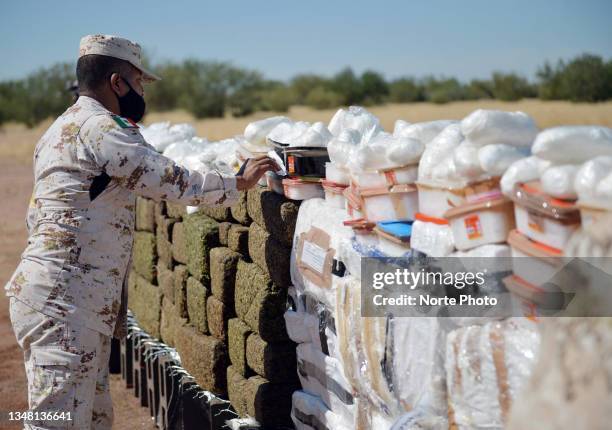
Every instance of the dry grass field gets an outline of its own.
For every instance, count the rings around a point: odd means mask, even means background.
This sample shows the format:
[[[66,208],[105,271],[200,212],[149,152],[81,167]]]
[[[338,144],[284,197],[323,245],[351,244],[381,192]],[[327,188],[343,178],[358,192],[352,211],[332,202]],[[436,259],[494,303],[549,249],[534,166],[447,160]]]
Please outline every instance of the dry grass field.
[[[379,117],[385,129],[392,130],[395,120],[402,119],[413,122],[441,119],[460,119],[478,108],[507,110],[511,111],[518,110],[524,111],[533,116],[541,128],[567,124],[595,124],[612,126],[612,102],[595,104],[573,103],[561,101],[557,102],[545,102],[537,100],[525,100],[517,102],[505,102],[490,100],[458,102],[441,105],[427,103],[395,104],[373,107],[369,110]],[[273,115],[269,112],[260,112],[248,117],[195,120],[190,114],[180,111],[152,113],[145,118],[145,123],[163,121],[192,123],[196,127],[198,135],[213,140],[219,140],[241,133],[246,125],[253,120]],[[47,120],[31,130],[17,124],[8,124],[0,129],[0,158],[12,160],[22,163],[30,163],[33,147],[38,139],[50,124],[52,120]],[[336,109],[318,111],[305,107],[297,106],[292,108],[287,115],[296,120],[329,122]]]

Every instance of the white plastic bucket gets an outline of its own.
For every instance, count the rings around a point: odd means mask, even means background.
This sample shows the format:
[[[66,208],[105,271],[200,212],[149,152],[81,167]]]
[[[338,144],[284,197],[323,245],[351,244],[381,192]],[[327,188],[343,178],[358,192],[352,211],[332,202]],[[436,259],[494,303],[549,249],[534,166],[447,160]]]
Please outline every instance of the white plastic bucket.
[[[511,247],[513,273],[520,278],[535,288],[539,288],[551,280],[562,267],[560,259],[562,255],[559,251],[543,244],[532,241],[527,237],[516,230],[512,230],[508,236],[508,242]]]
[[[354,184],[362,189],[376,188],[404,184],[411,184],[416,182],[418,174],[418,165],[410,165],[392,169],[375,171],[352,172],[351,176]]]
[[[515,185],[512,197],[515,203],[515,216],[517,229],[523,234],[535,241],[560,250],[564,248],[570,237],[580,225],[580,215],[578,209],[574,203],[555,199],[543,193],[538,182],[533,182]]]
[[[417,190],[414,186],[405,184],[386,188],[363,190],[361,192],[365,217],[372,222],[376,222],[394,220],[415,220],[415,214],[419,211],[418,206],[418,194]]]
[[[350,181],[349,173],[347,169],[340,167],[335,164],[331,162],[325,163],[326,179],[331,182],[344,185],[349,185]]]
[[[284,179],[282,182],[285,196],[290,199],[295,200],[304,200],[314,198],[324,198],[324,192],[320,182],[314,182],[291,179]]]
[[[418,193],[418,203],[420,212],[428,216],[439,218],[443,218],[445,213],[450,209],[465,204],[465,198],[462,193],[446,188],[429,186],[424,184],[417,183]]]
[[[346,188],[347,187],[340,184],[334,183],[327,181],[322,181],[325,197],[326,202],[332,207],[342,209],[346,207],[346,201],[345,197],[343,193]]]
[[[512,202],[504,198],[475,203],[471,203],[449,210],[444,217],[448,219],[452,230],[455,246],[458,250],[463,251],[487,244],[501,243],[505,242],[508,234],[514,227],[514,222],[512,206]]]
[[[580,225],[579,223],[567,224],[558,220],[528,210],[519,204],[515,203],[515,216],[517,229],[523,234],[536,241],[557,249],[563,249],[573,233]]]
[[[577,205],[579,209],[581,218],[581,223],[584,228],[594,223],[607,214],[612,213],[612,208],[607,208],[585,203],[578,201]]]

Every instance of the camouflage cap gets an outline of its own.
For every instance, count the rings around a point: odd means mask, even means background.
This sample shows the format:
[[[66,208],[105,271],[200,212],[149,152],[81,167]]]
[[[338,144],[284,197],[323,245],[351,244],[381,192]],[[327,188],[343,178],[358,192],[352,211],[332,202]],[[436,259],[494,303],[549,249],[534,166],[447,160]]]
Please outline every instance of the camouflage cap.
[[[143,73],[143,80],[146,82],[151,82],[162,79],[161,78],[147,70],[142,66],[141,57],[141,49],[140,45],[127,39],[111,35],[87,35],[82,38],[80,42],[79,57],[92,54],[109,56],[129,62]]]

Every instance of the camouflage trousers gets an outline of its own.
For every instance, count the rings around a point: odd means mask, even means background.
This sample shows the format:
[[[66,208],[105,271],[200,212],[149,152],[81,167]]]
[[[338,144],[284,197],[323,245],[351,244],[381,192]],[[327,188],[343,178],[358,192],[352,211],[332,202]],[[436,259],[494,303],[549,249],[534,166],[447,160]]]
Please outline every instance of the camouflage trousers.
[[[17,340],[23,351],[28,384],[29,411],[33,413],[33,420],[25,422],[25,429],[111,429],[113,417],[112,404],[109,388],[108,369],[110,350],[110,337],[100,334],[81,325],[47,316],[11,297],[10,302],[10,317]]]

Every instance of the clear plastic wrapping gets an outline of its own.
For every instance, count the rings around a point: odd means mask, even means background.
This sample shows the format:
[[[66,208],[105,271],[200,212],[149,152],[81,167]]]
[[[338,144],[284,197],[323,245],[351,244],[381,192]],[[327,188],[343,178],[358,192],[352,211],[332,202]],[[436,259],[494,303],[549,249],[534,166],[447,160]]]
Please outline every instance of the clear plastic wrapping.
[[[536,324],[524,318],[514,318],[503,321],[489,322],[481,326],[469,326],[452,331],[448,336],[446,346],[446,368],[450,426],[459,430],[496,429],[503,429],[508,417],[512,403],[518,396],[532,370],[539,347],[540,336]]]

